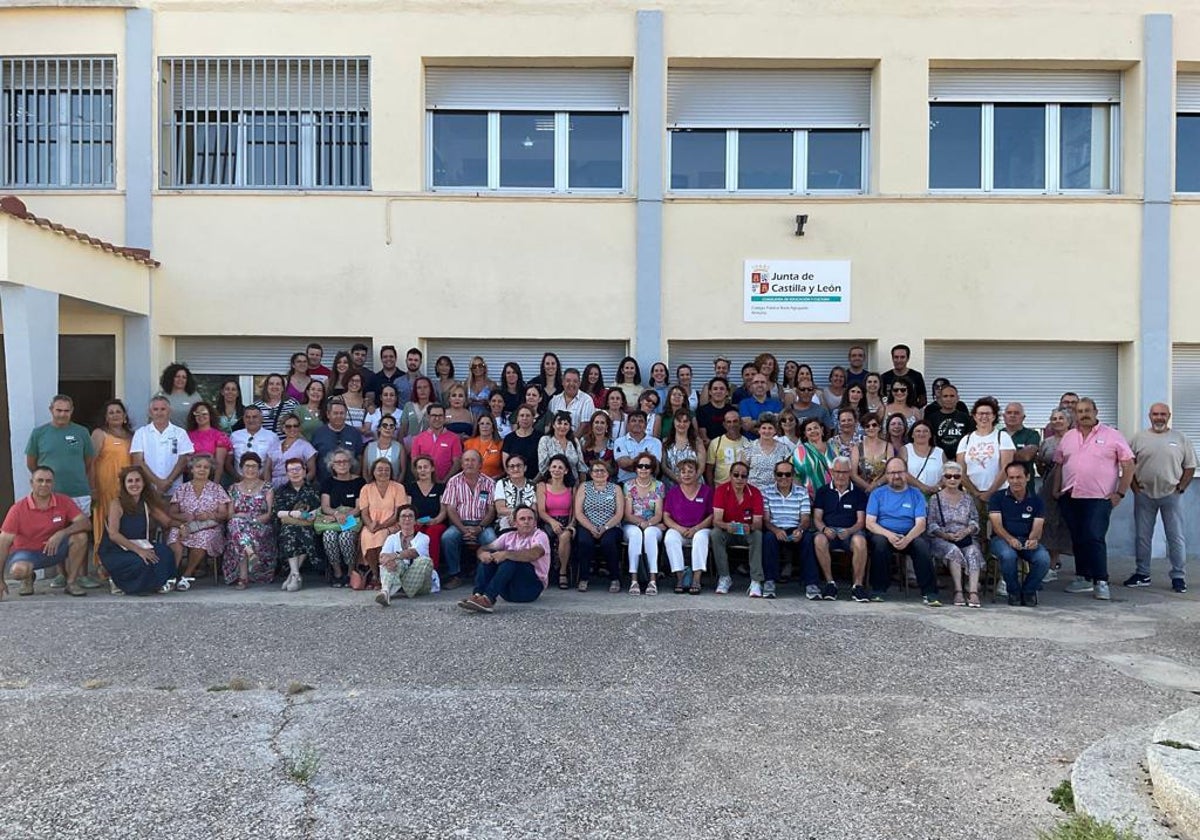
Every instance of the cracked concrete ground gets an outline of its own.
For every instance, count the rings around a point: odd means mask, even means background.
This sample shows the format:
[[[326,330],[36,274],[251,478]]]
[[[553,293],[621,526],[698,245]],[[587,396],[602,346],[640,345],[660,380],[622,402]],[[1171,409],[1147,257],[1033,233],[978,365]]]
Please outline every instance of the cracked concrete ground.
[[[0,838],[144,838],[605,837],[1030,838],[1059,818],[1046,797],[1080,751],[1115,727],[1152,721],[1197,702],[1200,684],[1200,621],[1194,595],[1176,597],[1164,589],[1116,590],[1112,605],[1048,590],[1038,610],[922,608],[915,599],[876,605],[803,601],[794,588],[774,603],[734,597],[549,592],[534,606],[501,605],[495,616],[461,615],[448,594],[379,609],[369,595],[311,586],[293,596],[268,587],[240,593],[209,586],[167,597],[74,599],[48,594],[0,602],[0,777],[6,782]],[[321,764],[309,780],[288,775],[287,762],[306,749],[316,750]],[[295,680],[315,688],[292,696],[285,688]],[[211,690],[244,680],[248,690]]]

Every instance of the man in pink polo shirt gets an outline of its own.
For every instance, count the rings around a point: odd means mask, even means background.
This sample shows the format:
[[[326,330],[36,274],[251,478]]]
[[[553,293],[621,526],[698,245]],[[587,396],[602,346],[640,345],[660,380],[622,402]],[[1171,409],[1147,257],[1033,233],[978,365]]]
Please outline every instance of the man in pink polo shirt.
[[[512,513],[516,529],[507,532],[495,540],[479,548],[477,555],[479,560],[473,594],[458,603],[459,607],[470,612],[493,613],[495,602],[501,597],[512,603],[527,603],[536,600],[546,587],[550,556],[549,542],[545,532],[537,526],[536,514],[529,506],[521,505]]]
[[[427,455],[433,462],[437,482],[444,482],[453,474],[459,471],[463,449],[459,435],[445,430],[445,408],[436,404],[432,404],[425,410],[430,427],[413,438],[411,455],[413,459],[421,455]]]
[[[1098,421],[1096,403],[1085,396],[1076,403],[1076,427],[1065,434],[1055,456],[1062,469],[1056,473],[1054,495],[1058,497],[1071,534],[1076,567],[1076,579],[1065,590],[1074,593],[1092,592],[1097,600],[1109,600],[1106,535],[1112,511],[1128,493],[1134,474],[1132,449],[1119,431]]]

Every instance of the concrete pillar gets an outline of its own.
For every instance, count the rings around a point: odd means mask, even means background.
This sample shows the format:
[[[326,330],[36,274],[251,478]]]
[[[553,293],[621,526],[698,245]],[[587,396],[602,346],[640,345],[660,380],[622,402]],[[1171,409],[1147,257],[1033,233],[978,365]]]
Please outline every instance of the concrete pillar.
[[[125,245],[152,250],[152,193],[155,177],[152,146],[155,129],[153,102],[154,85],[153,12],[148,8],[132,8],[125,11],[125,59],[124,63],[125,97],[125,123],[123,168],[125,185]]]
[[[123,320],[123,352],[122,356],[123,396],[132,425],[136,428],[147,421],[149,399],[157,388],[152,363],[150,325],[148,316],[136,315],[126,315]]]
[[[662,11],[657,10],[637,11],[637,31],[635,69],[636,102],[635,117],[635,143],[637,151],[636,206],[635,330],[633,354],[638,358],[643,371],[648,371],[651,365],[665,356],[662,335],[662,290],[664,161],[665,89],[666,68]]]
[[[58,391],[59,369],[58,356],[59,294],[33,288],[0,282],[0,311],[5,329],[3,334],[11,437],[10,442],[13,470],[11,478],[15,499],[29,493],[29,474],[25,466],[25,448],[31,432],[36,426],[49,421],[48,407],[52,398]]]

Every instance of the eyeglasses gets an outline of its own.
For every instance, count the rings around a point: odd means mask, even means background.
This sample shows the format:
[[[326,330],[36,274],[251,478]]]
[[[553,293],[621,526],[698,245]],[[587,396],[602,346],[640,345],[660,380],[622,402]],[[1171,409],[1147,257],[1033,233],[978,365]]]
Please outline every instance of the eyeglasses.
[[[907,393],[908,389],[905,387],[894,387],[892,390],[893,393]]]
[[[296,423],[285,423],[283,427],[285,429],[300,429],[300,424]]]
[[[731,478],[736,478],[743,479],[748,478],[748,473],[731,473]]]
[[[890,477],[897,476],[903,476],[908,473],[905,471],[887,471],[886,475]]]
[[[791,477],[795,474],[791,472],[774,472],[774,476],[778,478]]]
[[[943,476],[943,480],[949,481],[952,480],[957,481],[961,481],[962,479],[961,475],[955,474],[947,474]]]
[[[636,470],[648,470],[652,469],[652,465],[647,463],[640,463],[636,465]]]
[[[471,369],[486,369],[486,365],[482,364],[474,364],[470,365]]]
[[[812,393],[816,389],[807,387],[803,387],[796,389],[799,393]]]

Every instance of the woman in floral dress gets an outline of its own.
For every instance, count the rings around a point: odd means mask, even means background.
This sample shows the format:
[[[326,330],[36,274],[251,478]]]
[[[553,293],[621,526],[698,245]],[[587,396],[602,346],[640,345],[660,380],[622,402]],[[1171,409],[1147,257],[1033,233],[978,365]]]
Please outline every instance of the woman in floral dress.
[[[268,583],[273,581],[276,563],[274,531],[271,521],[273,494],[270,484],[262,479],[261,459],[255,452],[245,452],[240,461],[242,480],[229,488],[232,510],[228,525],[228,534],[222,567],[226,584],[235,583],[238,589],[244,589],[248,583]]]
[[[172,518],[185,524],[172,530],[168,537],[168,544],[175,554],[177,568],[183,570],[176,584],[177,590],[186,591],[194,581],[196,571],[207,558],[220,558],[225,546],[225,522],[228,518],[230,498],[224,489],[212,480],[215,472],[211,455],[201,454],[192,457],[189,463],[192,480],[179,485],[172,496],[170,510]],[[182,560],[186,548],[187,563]]]

